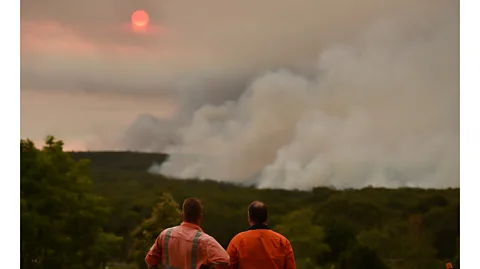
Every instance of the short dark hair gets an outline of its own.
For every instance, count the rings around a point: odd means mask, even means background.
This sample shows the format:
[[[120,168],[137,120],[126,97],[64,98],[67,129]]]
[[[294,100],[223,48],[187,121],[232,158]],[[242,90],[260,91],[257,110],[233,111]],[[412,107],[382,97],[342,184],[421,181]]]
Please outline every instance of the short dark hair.
[[[268,218],[268,212],[267,207],[264,202],[258,201],[253,201],[249,206],[248,211],[250,219],[253,223],[257,224],[261,224],[266,222]]]
[[[203,210],[202,205],[200,200],[196,198],[189,198],[184,201],[184,202],[182,206],[183,215],[184,217],[184,221],[188,222],[193,223],[197,222],[200,218]]]

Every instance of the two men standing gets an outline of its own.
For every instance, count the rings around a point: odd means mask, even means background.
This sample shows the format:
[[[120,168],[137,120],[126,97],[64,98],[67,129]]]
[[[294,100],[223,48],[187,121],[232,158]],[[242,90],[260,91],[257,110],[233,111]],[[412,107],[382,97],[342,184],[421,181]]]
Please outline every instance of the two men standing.
[[[202,218],[202,206],[199,200],[194,198],[189,198],[182,204],[182,214],[183,222],[178,226],[166,229],[162,231],[147,254],[145,260],[149,268],[156,268],[161,264],[167,269],[194,269],[209,268],[213,266],[218,269],[295,269],[295,262],[292,248],[288,240],[283,236],[269,229],[267,225],[268,213],[266,205],[258,201],[252,202],[248,209],[248,220],[250,224],[249,229],[236,235],[231,241],[226,251],[214,238],[204,233],[200,226]]]

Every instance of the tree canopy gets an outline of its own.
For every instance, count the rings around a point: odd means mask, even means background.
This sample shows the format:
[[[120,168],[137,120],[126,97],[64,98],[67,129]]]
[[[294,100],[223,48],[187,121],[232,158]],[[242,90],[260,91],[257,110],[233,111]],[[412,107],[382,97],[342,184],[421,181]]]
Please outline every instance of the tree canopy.
[[[338,190],[326,187],[316,187],[312,191],[262,190],[249,186],[236,185],[208,180],[188,179],[177,180],[160,175],[148,174],[148,167],[154,163],[160,164],[168,157],[163,154],[123,152],[91,152],[67,153],[63,151],[62,142],[48,136],[41,150],[28,140],[21,140],[21,250],[22,268],[101,268],[108,264],[109,269],[116,268],[140,268],[144,266],[143,258],[163,228],[180,224],[180,204],[188,197],[200,198],[204,206],[202,228],[226,247],[235,234],[248,229],[247,208],[252,200],[263,200],[269,207],[269,226],[287,237],[292,243],[299,269],[325,268],[341,268],[398,269],[407,267],[414,268],[443,268],[446,261],[454,262],[454,269],[459,268],[459,189],[445,189],[441,190],[405,188],[394,189],[376,188],[367,188],[356,190]]]
[[[113,252],[122,239],[111,233],[105,233],[103,226],[109,222],[109,209],[103,199],[94,193],[88,170],[89,160],[83,160],[75,161],[62,149],[63,143],[48,136],[42,149],[37,149],[31,140],[21,140],[21,263],[23,268],[98,268],[100,264],[105,264],[109,258],[109,254]]]
[[[165,229],[177,225],[181,219],[181,214],[178,203],[173,198],[170,194],[166,193],[162,195],[162,196],[159,202],[153,207],[151,216],[143,221],[133,232],[132,235],[134,239],[130,252],[130,259],[140,268],[147,268],[144,259],[147,252],[160,233]]]

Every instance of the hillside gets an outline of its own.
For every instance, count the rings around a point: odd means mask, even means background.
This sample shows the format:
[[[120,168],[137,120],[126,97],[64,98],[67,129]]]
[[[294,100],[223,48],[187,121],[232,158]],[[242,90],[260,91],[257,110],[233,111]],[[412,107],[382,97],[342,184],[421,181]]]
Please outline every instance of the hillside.
[[[319,226],[326,232],[325,241],[331,250],[328,254],[316,255],[319,265],[338,261],[351,244],[365,244],[394,269],[406,266],[424,265],[417,268],[429,268],[433,264],[439,265],[448,260],[458,259],[459,217],[459,189],[432,190],[405,188],[400,189],[366,188],[359,190],[336,190],[324,187],[316,188],[309,192],[280,190],[259,190],[252,187],[239,186],[207,180],[201,181],[192,179],[176,180],[146,173],[152,162],[161,163],[168,156],[161,154],[122,152],[75,152],[70,155],[75,159],[87,158],[91,160],[91,174],[97,193],[105,197],[112,208],[112,215],[108,230],[127,239],[122,249],[127,253],[131,243],[130,234],[140,222],[151,214],[152,207],[160,198],[163,192],[171,193],[176,201],[180,203],[184,198],[193,196],[202,199],[205,208],[203,228],[226,247],[233,236],[248,227],[246,219],[246,208],[252,200],[264,200],[268,205],[271,213],[270,226],[274,227],[280,223],[291,222],[292,214],[305,211],[306,223],[299,223],[301,230],[308,229],[309,225]],[[298,259],[307,258],[299,254]],[[289,225],[298,226],[294,222]],[[405,253],[405,248],[411,249]],[[384,250],[391,247],[391,251]]]
[[[91,168],[93,171],[100,170],[116,170],[141,172],[145,172],[154,163],[160,164],[165,161],[168,156],[166,154],[156,153],[148,153],[126,152],[104,151],[106,152],[72,152],[70,153],[73,159],[77,160],[82,159],[89,159],[91,162]]]

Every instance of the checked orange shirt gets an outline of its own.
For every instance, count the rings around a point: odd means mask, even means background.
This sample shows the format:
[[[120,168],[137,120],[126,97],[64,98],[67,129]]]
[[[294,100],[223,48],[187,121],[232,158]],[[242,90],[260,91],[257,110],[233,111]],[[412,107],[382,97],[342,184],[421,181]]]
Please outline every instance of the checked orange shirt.
[[[180,226],[169,228],[161,232],[147,254],[145,258],[146,263],[152,267],[160,265],[167,269],[198,269],[204,266],[208,266],[215,265],[216,268],[228,268],[229,260],[229,256],[225,250],[214,238],[207,234],[197,225],[185,222],[182,222]]]

